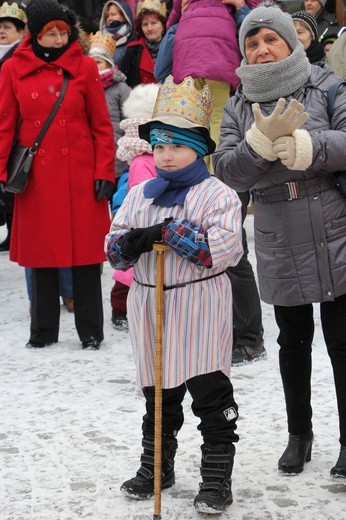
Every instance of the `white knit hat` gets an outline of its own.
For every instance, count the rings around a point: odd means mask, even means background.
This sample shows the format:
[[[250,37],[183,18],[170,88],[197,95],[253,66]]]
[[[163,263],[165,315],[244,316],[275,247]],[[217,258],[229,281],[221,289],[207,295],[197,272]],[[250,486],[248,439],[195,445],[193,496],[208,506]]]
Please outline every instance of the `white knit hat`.
[[[159,84],[140,84],[133,89],[128,97],[123,104],[123,112],[126,118],[120,122],[120,128],[126,133],[117,141],[117,149],[116,156],[121,160],[126,161],[130,164],[135,158],[146,153],[153,153],[149,143],[139,137],[138,130],[138,126],[149,121],[152,117],[156,99],[159,88]]]

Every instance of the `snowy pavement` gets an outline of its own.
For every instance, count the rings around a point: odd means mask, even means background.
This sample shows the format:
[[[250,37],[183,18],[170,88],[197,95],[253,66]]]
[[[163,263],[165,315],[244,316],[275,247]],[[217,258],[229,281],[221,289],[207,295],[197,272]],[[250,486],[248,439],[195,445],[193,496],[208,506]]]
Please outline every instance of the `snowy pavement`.
[[[138,502],[125,497],[118,491],[123,481],[133,476],[138,466],[141,447],[141,420],[144,410],[144,400],[135,384],[135,371],[128,333],[115,331],[110,322],[111,312],[109,296],[112,285],[112,269],[105,263],[102,279],[104,295],[105,338],[100,351],[82,351],[74,326],[73,316],[62,306],[59,343],[42,350],[34,351],[23,348],[29,336],[29,314],[23,269],[8,261],[8,253],[0,253],[0,411],[0,520],[148,520],[153,518],[153,500]],[[286,446],[287,436],[284,403],[278,366],[276,337],[277,331],[271,307],[263,304],[263,316],[268,360],[232,369],[232,379],[239,408],[238,432],[240,436],[233,475],[234,503],[218,519],[227,520],[346,520],[346,480],[330,480],[329,472],[339,454],[337,412],[332,374],[318,319],[313,349],[313,399],[315,440],[311,460],[300,475],[287,477],[277,471],[277,461]],[[176,458],[176,486],[162,492],[162,520],[207,520],[214,516],[199,514],[194,510],[193,499],[198,489],[201,438],[196,429],[198,422],[190,410],[191,399],[187,396],[184,405],[185,423],[178,437],[179,446]],[[252,226],[254,221],[251,214],[247,220],[251,258],[254,263]],[[0,230],[0,241],[6,236],[3,226]]]

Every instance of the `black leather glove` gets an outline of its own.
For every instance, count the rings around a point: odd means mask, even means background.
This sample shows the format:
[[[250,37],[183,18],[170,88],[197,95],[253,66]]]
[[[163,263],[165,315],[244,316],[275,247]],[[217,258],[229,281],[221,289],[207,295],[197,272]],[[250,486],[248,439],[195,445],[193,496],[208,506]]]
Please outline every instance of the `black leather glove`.
[[[153,250],[153,246],[154,242],[158,242],[162,240],[162,229],[163,223],[155,225],[145,228],[138,228],[131,231],[125,236],[121,244],[121,248],[123,252],[126,256],[133,257],[138,257],[142,253],[149,252]]]
[[[95,191],[96,195],[96,200],[98,201],[102,199],[104,196],[108,201],[111,196],[113,192],[114,187],[113,183],[107,180],[96,180],[94,184]]]

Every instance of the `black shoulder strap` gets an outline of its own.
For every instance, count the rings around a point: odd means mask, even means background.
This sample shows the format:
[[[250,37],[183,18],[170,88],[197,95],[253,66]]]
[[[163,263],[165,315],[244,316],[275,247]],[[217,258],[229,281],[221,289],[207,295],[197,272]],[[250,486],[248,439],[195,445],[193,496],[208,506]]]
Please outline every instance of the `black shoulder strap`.
[[[343,84],[346,85],[346,81],[340,80],[333,84],[331,88],[328,90],[327,97],[327,111],[330,121],[332,118],[333,112],[336,95],[338,90],[339,86]]]
[[[66,71],[64,74],[64,79],[61,91],[47,119],[44,124],[31,149],[32,152],[35,153],[39,146],[42,140],[58,110],[61,105],[67,88],[68,78],[68,74]]]

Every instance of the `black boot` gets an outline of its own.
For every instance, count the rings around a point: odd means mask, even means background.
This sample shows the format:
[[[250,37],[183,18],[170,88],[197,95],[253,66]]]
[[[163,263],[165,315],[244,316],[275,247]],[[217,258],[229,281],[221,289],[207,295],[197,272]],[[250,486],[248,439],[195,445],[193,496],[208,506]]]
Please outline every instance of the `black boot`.
[[[142,444],[144,449],[141,458],[141,466],[137,472],[136,476],[129,480],[123,483],[120,489],[122,493],[129,497],[141,500],[147,499],[153,496],[154,492],[154,442],[152,438],[143,437]],[[162,489],[168,488],[175,484],[174,463],[174,459],[177,447],[177,439],[173,436],[164,436],[162,440],[162,480],[161,485]]]
[[[313,440],[313,432],[311,431],[302,435],[289,435],[289,440],[286,449],[278,462],[278,468],[281,472],[289,474],[297,474],[303,471],[305,462],[310,462],[311,458],[311,452]]]
[[[233,444],[227,445],[213,445],[205,444],[201,446],[202,451],[201,470],[200,470],[203,482],[200,485],[199,492],[194,500],[194,505],[197,511],[201,513],[218,514],[225,510],[225,508],[233,502],[231,487],[231,480],[235,450]]]
[[[330,473],[331,477],[336,478],[340,478],[345,479],[346,477],[346,446],[341,446],[339,457],[337,462],[335,466],[331,469]]]

